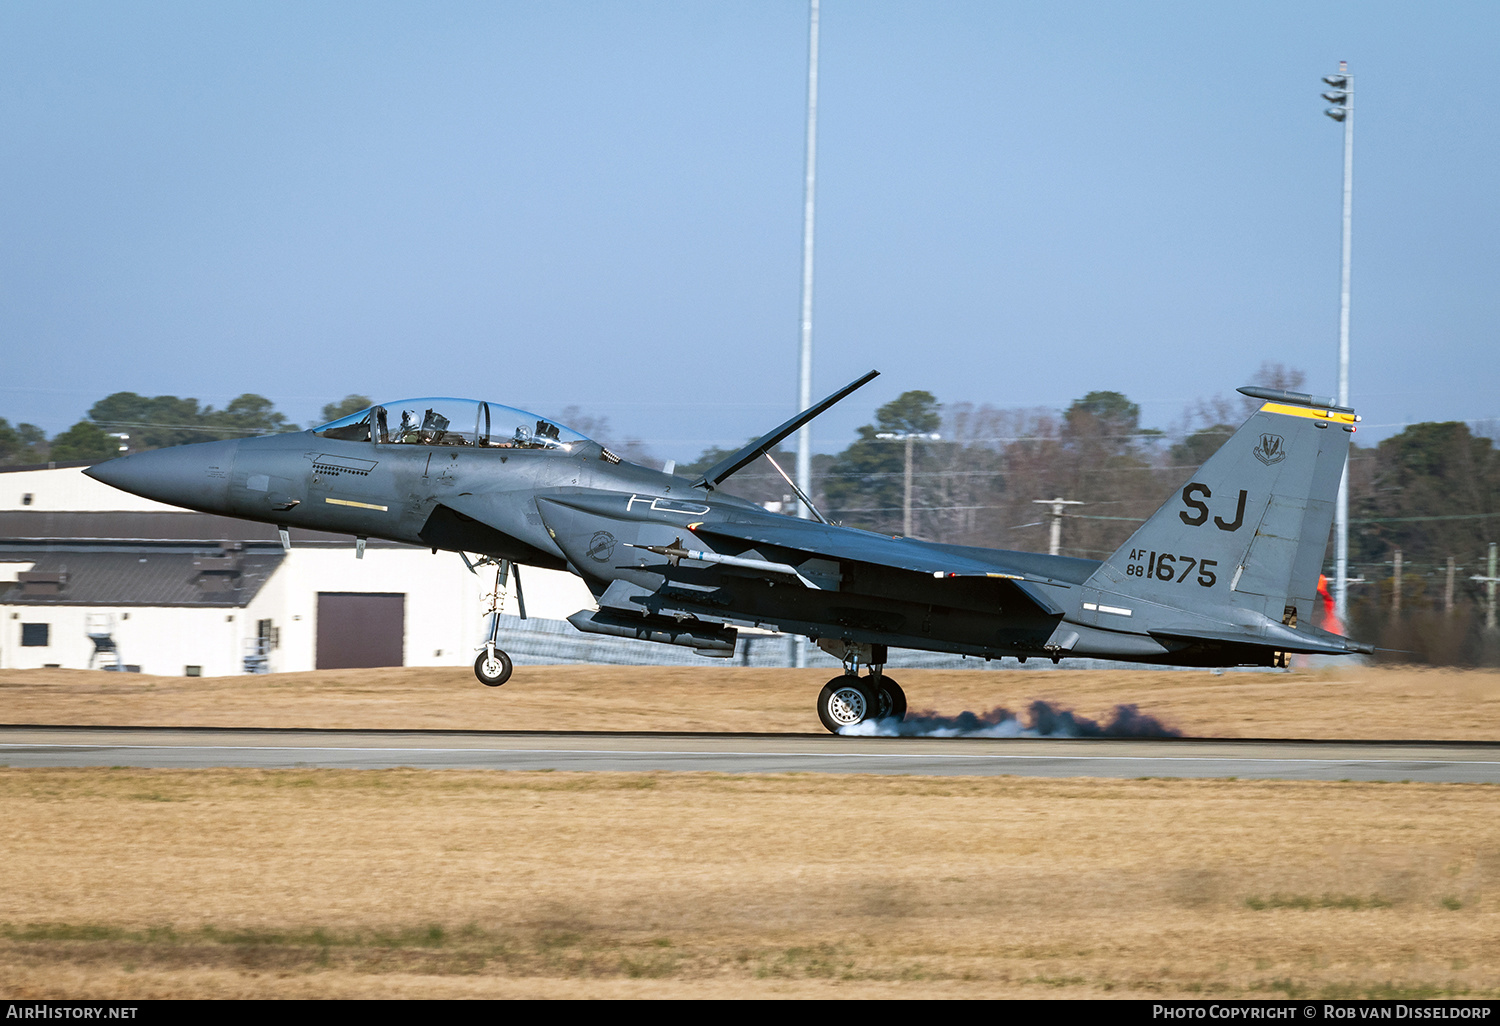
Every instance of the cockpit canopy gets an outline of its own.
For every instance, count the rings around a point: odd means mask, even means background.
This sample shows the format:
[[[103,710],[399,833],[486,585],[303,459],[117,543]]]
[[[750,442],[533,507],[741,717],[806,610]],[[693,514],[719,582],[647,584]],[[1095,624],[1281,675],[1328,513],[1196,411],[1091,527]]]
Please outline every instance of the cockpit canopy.
[[[314,429],[314,434],[331,439],[413,445],[572,450],[577,444],[590,441],[582,434],[525,411],[483,401],[451,398],[418,398],[373,406]]]

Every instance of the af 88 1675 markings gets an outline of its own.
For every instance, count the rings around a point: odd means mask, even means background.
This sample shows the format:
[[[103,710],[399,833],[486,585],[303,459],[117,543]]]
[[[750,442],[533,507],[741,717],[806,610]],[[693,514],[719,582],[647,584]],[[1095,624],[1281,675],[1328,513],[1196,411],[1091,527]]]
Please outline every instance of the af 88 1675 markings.
[[[1127,576],[1149,578],[1182,585],[1197,568],[1196,584],[1209,589],[1218,582],[1214,569],[1218,564],[1217,560],[1134,549],[1130,554],[1125,572]]]

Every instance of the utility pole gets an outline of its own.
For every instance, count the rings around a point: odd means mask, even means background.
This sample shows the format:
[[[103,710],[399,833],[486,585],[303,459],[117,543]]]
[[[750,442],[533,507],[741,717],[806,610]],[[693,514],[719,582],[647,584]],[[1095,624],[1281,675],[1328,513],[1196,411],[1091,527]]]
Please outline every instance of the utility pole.
[[[1059,497],[1049,500],[1033,500],[1034,504],[1051,505],[1051,525],[1050,532],[1049,555],[1060,555],[1061,527],[1065,506],[1085,504],[1080,500],[1066,500]]]
[[[1487,576],[1473,575],[1472,579],[1478,582],[1485,583],[1487,591],[1487,601],[1486,630],[1494,633],[1497,629],[1497,614],[1496,587],[1500,580],[1497,576],[1497,543],[1491,542],[1488,547],[1488,557]]]
[[[938,433],[900,432],[884,432],[875,434],[877,439],[891,441],[905,441],[903,518],[903,536],[910,537],[912,533],[913,453],[914,442],[918,440],[940,441],[942,436]]]
[[[903,537],[910,537],[912,533],[912,475],[914,438],[909,435],[905,440],[903,519]]]
[[[1402,588],[1403,578],[1403,554],[1401,549],[1395,549],[1394,556],[1392,613],[1393,618],[1399,618],[1401,611]]]
[[[1333,89],[1321,96],[1333,105],[1325,111],[1326,115],[1344,126],[1343,207],[1338,406],[1349,407],[1349,338],[1351,287],[1352,205],[1354,98],[1353,78],[1348,72],[1347,62],[1340,61],[1339,73],[1322,78]],[[1341,623],[1347,623],[1348,601],[1348,513],[1349,481],[1347,457],[1338,490],[1336,507],[1335,610]]]
[[[1445,599],[1445,615],[1450,617],[1453,615],[1454,607],[1455,563],[1454,557],[1450,555],[1447,559]]]
[[[799,389],[797,410],[802,411],[812,405],[812,300],[813,278],[817,87],[819,40],[819,0],[810,0],[809,57],[805,157],[803,258]],[[811,425],[806,423],[799,429],[796,472],[798,485],[805,495],[811,495]],[[792,663],[797,668],[806,667],[806,643],[800,635],[792,638]],[[798,517],[809,520],[813,514],[799,498]]]

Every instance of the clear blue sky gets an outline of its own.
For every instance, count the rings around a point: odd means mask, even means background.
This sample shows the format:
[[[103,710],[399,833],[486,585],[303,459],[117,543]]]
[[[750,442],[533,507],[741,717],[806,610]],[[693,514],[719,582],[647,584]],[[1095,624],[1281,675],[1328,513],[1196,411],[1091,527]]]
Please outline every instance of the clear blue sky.
[[[185,395],[219,406],[242,391],[261,392],[301,423],[350,391],[381,397],[469,394],[547,413],[576,404],[679,461],[761,432],[789,414],[796,396],[807,18],[805,0],[728,3],[25,3],[0,6],[0,416],[61,431],[110,391]],[[1117,389],[1142,404],[1145,424],[1168,429],[1189,403],[1246,382],[1264,360],[1303,368],[1313,391],[1335,390],[1342,129],[1321,114],[1320,79],[1347,58],[1357,83],[1353,395],[1373,440],[1403,421],[1500,418],[1500,248],[1497,244],[1500,5],[1492,3],[1037,3],[823,1],[814,391],[822,395],[873,366],[884,376],[815,426],[818,449],[840,449],[878,403],[917,387],[950,401],[1059,408],[1092,389]]]

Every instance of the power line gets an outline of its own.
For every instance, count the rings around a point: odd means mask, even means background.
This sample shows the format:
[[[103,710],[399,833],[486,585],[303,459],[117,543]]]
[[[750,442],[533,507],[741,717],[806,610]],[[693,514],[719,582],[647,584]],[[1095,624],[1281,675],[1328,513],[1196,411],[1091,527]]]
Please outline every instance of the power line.
[[[1350,523],[1383,523],[1406,522],[1441,521],[1480,519],[1486,519],[1500,517],[1500,512],[1494,513],[1464,514],[1422,516],[1369,518],[1353,518]]]

